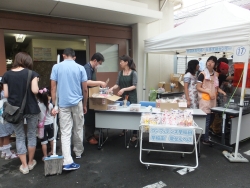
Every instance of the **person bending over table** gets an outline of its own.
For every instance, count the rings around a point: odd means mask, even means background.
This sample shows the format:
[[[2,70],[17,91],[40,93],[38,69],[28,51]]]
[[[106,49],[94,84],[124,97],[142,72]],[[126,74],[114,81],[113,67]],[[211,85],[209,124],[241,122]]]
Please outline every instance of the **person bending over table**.
[[[86,71],[88,79],[87,84],[88,88],[94,87],[96,86],[100,86],[103,88],[105,88],[107,84],[105,82],[101,81],[96,81],[96,78],[95,69],[97,69],[99,65],[100,65],[104,62],[104,58],[102,54],[98,52],[91,57],[91,58],[90,62],[89,62],[84,65],[84,67]],[[87,107],[87,113],[84,115],[85,119],[85,124],[84,122],[85,128],[85,136],[88,143],[94,145],[98,144],[98,140],[97,142],[98,136],[97,136],[94,134],[95,130],[95,111],[91,109],[89,109],[89,100],[88,98]]]
[[[123,100],[124,98],[125,100],[125,96],[128,95],[128,99],[127,99],[130,103],[131,104],[136,104],[137,102],[137,92],[136,88],[137,84],[137,77],[136,66],[132,58],[127,55],[124,55],[119,58],[120,60],[120,66],[122,70],[118,73],[118,77],[116,83],[113,87],[110,88],[110,92],[119,87],[120,90],[118,91],[117,95],[121,96]],[[131,140],[133,142],[137,140],[137,130],[134,130],[133,132],[133,136]],[[125,130],[123,130],[123,132],[119,135],[122,136],[125,134]]]

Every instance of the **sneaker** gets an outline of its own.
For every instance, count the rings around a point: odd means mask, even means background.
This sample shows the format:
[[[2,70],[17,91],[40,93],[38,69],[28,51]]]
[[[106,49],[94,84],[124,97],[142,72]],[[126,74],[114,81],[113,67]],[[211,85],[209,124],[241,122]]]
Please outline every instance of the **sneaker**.
[[[23,168],[22,164],[19,169],[21,173],[22,172],[24,174],[28,174],[29,173],[29,169],[28,166],[25,168]]]
[[[67,171],[72,170],[76,170],[80,168],[80,165],[75,163],[74,163],[67,165],[63,165],[63,170],[69,170]]]
[[[210,141],[209,140],[205,141],[206,140],[202,141],[202,144],[206,145],[210,145]]]
[[[76,155],[76,159],[80,159],[81,157],[81,155],[77,156]]]
[[[28,165],[28,169],[30,170],[34,170],[33,169],[37,163],[36,160],[33,160],[33,163],[30,165]]]

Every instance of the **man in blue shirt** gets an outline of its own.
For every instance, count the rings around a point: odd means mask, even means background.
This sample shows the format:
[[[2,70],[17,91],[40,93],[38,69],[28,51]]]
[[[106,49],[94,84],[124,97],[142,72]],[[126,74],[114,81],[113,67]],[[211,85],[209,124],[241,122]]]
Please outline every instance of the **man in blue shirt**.
[[[70,48],[66,48],[63,53],[64,60],[60,63],[53,66],[51,76],[51,89],[52,103],[55,104],[56,96],[56,90],[57,92],[57,96],[59,99],[58,107],[59,105],[59,113],[60,127],[61,133],[62,153],[64,157],[63,170],[75,170],[81,167],[79,164],[74,163],[73,159],[71,155],[71,136],[73,131],[73,144],[74,146],[73,151],[75,152],[76,158],[80,158],[84,150],[83,143],[83,137],[84,115],[87,111],[87,100],[88,96],[87,81],[87,75],[84,67],[78,64],[74,60],[75,54],[74,50]],[[53,108],[52,113],[54,116],[58,111],[56,108]]]
[[[100,86],[103,88],[105,88],[107,84],[105,82],[101,81],[96,81],[95,69],[104,62],[104,58],[102,54],[98,52],[91,57],[91,58],[90,62],[86,63],[84,66],[85,69],[87,74],[88,79],[87,83],[88,87],[91,87]],[[83,116],[85,116],[85,136],[88,142],[88,143],[93,145],[98,144],[97,138],[98,137],[94,135],[95,129],[95,111],[91,109],[89,109],[89,103],[87,106],[87,113]]]

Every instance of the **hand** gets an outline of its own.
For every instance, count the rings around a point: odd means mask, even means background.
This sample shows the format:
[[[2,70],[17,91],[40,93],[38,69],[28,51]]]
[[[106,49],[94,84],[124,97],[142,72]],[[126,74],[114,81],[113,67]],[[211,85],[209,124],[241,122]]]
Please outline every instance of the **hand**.
[[[209,93],[210,99],[213,100],[215,99],[215,95],[210,92]]]
[[[102,88],[106,88],[107,84],[104,82],[100,81],[100,85]]]
[[[113,92],[113,87],[109,89],[108,92],[111,93]]]
[[[86,114],[87,112],[87,107],[85,105],[83,108],[83,113]]]
[[[124,92],[124,90],[122,89],[116,94],[119,96],[121,96]]]
[[[58,114],[59,110],[58,112],[58,107],[54,107],[51,112],[52,116],[56,116],[54,115]]]
[[[189,108],[191,105],[191,100],[187,100],[187,107]]]
[[[221,93],[225,96],[227,95],[225,92]]]

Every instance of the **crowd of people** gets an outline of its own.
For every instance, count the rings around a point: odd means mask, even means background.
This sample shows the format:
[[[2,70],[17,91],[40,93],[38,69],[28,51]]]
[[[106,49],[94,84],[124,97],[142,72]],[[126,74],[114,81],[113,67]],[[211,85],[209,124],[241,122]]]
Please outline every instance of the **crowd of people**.
[[[21,162],[19,169],[21,173],[27,174],[36,166],[37,162],[34,158],[37,144],[37,128],[41,123],[44,125],[43,134],[41,141],[43,155],[42,160],[52,154],[53,146],[53,141],[55,138],[53,124],[54,118],[59,114],[59,123],[60,129],[62,154],[64,158],[63,165],[63,170],[75,170],[80,168],[79,164],[75,163],[71,154],[71,138],[72,140],[74,156],[78,160],[84,151],[83,141],[84,135],[89,144],[98,144],[97,137],[94,133],[95,131],[95,110],[89,109],[88,92],[88,88],[97,86],[105,88],[108,83],[96,80],[95,69],[104,62],[104,56],[100,53],[95,53],[87,64],[83,66],[75,62],[76,57],[74,50],[70,48],[66,48],[63,53],[63,61],[53,66],[50,77],[51,85],[46,87],[44,86],[39,89],[38,85],[40,75],[33,70],[33,62],[31,57],[25,52],[20,52],[16,55],[11,69],[3,75],[1,83],[1,102],[7,101],[11,105],[21,107],[23,100],[27,93],[26,102],[23,114],[23,118],[21,122],[17,124],[12,124],[7,122],[2,119],[0,123],[0,144],[1,158],[6,160],[19,158]],[[133,59],[126,55],[120,57],[121,70],[118,74],[116,85],[109,90],[120,89],[117,94],[123,98],[125,95],[129,95],[128,101],[131,103],[137,103],[136,84],[137,86],[137,75]],[[16,153],[11,151],[10,136],[14,131],[16,138]],[[32,69],[31,79],[28,80],[28,71]],[[28,125],[26,131],[24,124]],[[58,106],[55,105],[58,98]],[[27,138],[27,148],[26,145],[26,136]],[[134,136],[136,135],[136,131],[134,131]]]
[[[225,96],[227,95],[225,91],[231,87],[225,87],[230,85],[229,81],[233,80],[233,76],[228,74],[229,68],[228,61],[225,57],[217,59],[215,56],[210,56],[205,63],[199,57],[199,60],[190,60],[188,63],[188,67],[184,76],[184,97],[186,98],[188,107],[194,109],[200,109],[207,114],[206,117],[206,128],[205,133],[202,138],[202,143],[209,146],[209,130],[211,129],[212,132],[218,134],[220,129],[220,124],[214,124],[215,117],[220,118],[217,113],[216,117],[215,114],[211,113],[211,108],[216,107],[218,102],[217,103],[217,99],[218,93]]]

